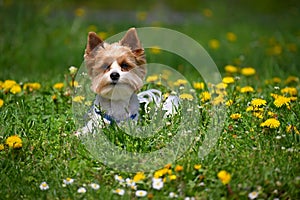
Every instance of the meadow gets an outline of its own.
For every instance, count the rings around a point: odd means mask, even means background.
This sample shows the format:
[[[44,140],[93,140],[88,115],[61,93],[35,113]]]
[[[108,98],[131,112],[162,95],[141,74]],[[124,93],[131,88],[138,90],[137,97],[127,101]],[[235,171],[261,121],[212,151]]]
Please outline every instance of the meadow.
[[[299,78],[300,62],[299,49],[300,45],[299,8],[297,1],[291,1],[285,4],[278,1],[266,1],[262,4],[236,1],[230,6],[225,2],[193,1],[188,5],[175,1],[165,5],[148,1],[136,7],[135,12],[128,6],[114,7],[109,0],[100,5],[88,0],[85,4],[76,0],[68,2],[56,1],[47,3],[38,1],[2,1],[0,5],[1,30],[0,35],[0,166],[0,199],[187,199],[300,199],[300,123]],[[172,91],[161,86],[163,81],[168,82],[168,78],[157,74],[146,77],[144,90],[151,88],[160,89],[165,97],[174,91],[188,105],[196,101],[197,116],[200,120],[198,127],[186,131],[197,138],[194,144],[172,163],[164,163],[159,168],[146,171],[127,172],[117,167],[113,168],[91,154],[82,140],[74,135],[78,127],[74,118],[73,107],[77,103],[82,103],[85,99],[73,95],[76,89],[75,72],[69,70],[71,66],[81,68],[88,31],[96,31],[104,40],[133,26],[138,27],[154,26],[169,28],[188,35],[204,47],[216,64],[222,76],[222,81],[214,85],[204,82],[202,78],[185,59],[155,47],[146,49],[148,63],[162,63],[183,74],[187,80],[173,80],[168,84],[172,85]],[[131,151],[150,152],[164,147],[177,135],[178,123],[184,121],[184,115],[180,113],[166,122],[161,131],[152,137],[141,140],[125,135],[116,127],[107,127],[104,134],[119,148]],[[223,108],[225,119],[216,143],[205,157],[199,157],[198,150],[204,139],[213,108]],[[114,12],[115,18],[104,18]],[[182,16],[172,21],[173,15]],[[145,124],[150,123],[145,115]]]

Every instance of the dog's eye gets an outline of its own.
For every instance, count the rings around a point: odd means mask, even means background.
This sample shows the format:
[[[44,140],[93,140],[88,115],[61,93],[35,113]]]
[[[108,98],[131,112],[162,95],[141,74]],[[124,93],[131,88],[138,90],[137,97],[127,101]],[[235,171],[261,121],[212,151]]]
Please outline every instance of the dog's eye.
[[[110,68],[110,65],[109,64],[106,64],[102,65],[102,67],[105,71],[106,70]]]
[[[126,62],[122,62],[120,66],[121,66],[122,69],[127,69],[129,66]]]

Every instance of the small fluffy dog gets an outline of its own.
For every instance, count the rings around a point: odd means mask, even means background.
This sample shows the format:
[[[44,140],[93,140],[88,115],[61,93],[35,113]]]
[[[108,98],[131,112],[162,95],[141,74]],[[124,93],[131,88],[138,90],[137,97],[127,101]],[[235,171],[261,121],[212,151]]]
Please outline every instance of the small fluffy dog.
[[[146,62],[144,50],[138,37],[135,28],[130,28],[123,38],[118,42],[110,44],[105,42],[93,32],[89,32],[84,57],[84,61],[88,71],[88,74],[91,80],[91,90],[97,95],[92,109],[92,120],[81,130],[79,134],[82,133],[92,132],[94,126],[98,126],[101,120],[106,123],[119,122],[127,120],[137,120],[139,109],[139,101],[136,93],[142,88],[144,79],[146,74]]]

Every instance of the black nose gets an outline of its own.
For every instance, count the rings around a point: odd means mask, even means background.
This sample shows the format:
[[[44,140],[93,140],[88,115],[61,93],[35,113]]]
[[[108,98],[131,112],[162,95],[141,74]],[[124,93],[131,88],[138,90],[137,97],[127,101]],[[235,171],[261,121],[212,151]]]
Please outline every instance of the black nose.
[[[120,75],[119,73],[115,72],[114,72],[110,74],[110,77],[113,81],[117,81],[119,79]]]

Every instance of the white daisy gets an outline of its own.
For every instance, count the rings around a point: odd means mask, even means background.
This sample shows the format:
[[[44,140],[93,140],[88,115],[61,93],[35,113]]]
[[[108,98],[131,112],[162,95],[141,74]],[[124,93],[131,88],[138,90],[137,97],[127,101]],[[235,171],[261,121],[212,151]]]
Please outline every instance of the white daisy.
[[[136,184],[132,179],[128,178],[126,178],[125,182],[126,180],[126,185],[129,187],[135,186]]]
[[[92,189],[97,190],[100,188],[100,185],[95,183],[91,183],[90,186]]]
[[[176,193],[172,192],[169,193],[169,198],[177,198],[178,196]]]
[[[113,190],[113,193],[115,193],[122,196],[125,194],[125,190],[123,189],[117,188],[119,189]]]
[[[116,175],[114,177],[116,181],[121,182],[119,183],[123,183],[124,182],[124,178],[123,180],[122,176]]]
[[[39,187],[40,187],[41,190],[48,190],[49,189],[49,185],[45,182],[42,182]]]
[[[159,189],[163,188],[164,183],[163,182],[161,178],[157,179],[155,179],[153,177],[152,181],[152,188],[157,190],[161,190]],[[154,179],[154,182],[153,180]]]
[[[84,187],[80,187],[77,191],[79,193],[86,193],[86,189]]]
[[[249,199],[251,199],[252,200],[257,198],[258,196],[258,192],[256,191],[252,191],[254,192],[250,192],[248,195]]]
[[[63,182],[65,185],[68,185],[73,183],[74,181],[74,179],[67,177],[69,178],[64,179]]]
[[[145,197],[147,195],[147,191],[143,190],[137,190],[135,194],[137,197]]]

